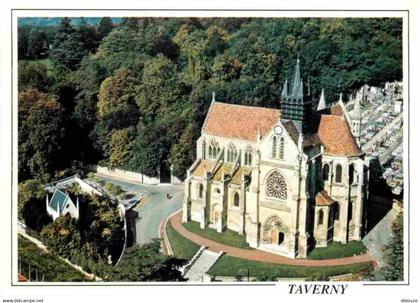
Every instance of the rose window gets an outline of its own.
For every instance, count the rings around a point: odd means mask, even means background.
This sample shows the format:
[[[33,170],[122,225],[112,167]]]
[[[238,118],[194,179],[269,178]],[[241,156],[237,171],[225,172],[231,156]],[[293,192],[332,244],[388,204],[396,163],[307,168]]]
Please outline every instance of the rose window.
[[[274,171],[268,178],[266,184],[266,194],[267,196],[276,198],[285,199],[287,198],[287,186],[285,181],[282,175],[277,171]]]

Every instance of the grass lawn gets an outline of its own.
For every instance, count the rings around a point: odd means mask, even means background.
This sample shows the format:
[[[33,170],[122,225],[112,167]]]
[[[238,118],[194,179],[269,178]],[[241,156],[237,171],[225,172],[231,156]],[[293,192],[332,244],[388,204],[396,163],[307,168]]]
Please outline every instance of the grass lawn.
[[[187,239],[182,236],[177,232],[176,232],[169,222],[166,227],[166,230],[171,246],[176,257],[181,259],[185,259],[189,260],[193,257],[200,247],[196,244]]]
[[[234,247],[245,249],[254,249],[249,246],[246,242],[246,235],[240,235],[236,232],[226,229],[221,233],[219,233],[215,230],[210,228],[202,229],[200,228],[200,224],[196,222],[191,221],[189,222],[181,224],[188,230],[205,238],[227,245]]]
[[[332,276],[350,273],[356,273],[370,269],[372,266],[372,262],[341,266],[317,267],[292,266],[261,262],[247,260],[224,255],[212,266],[208,273],[213,276],[239,276],[246,277],[248,269],[250,277],[263,276],[267,276],[281,278],[307,278]],[[176,257],[186,259],[190,259],[200,247],[182,236],[169,224],[167,226],[167,234]]]
[[[315,248],[309,253],[308,259],[330,259],[348,257],[355,255],[363,254],[368,250],[365,246],[362,241],[349,241],[348,243],[344,244],[337,242],[332,242],[326,247]]]
[[[294,266],[260,262],[247,260],[229,256],[223,255],[211,268],[208,273],[213,276],[239,276],[243,277],[247,276],[247,270],[249,270],[249,274],[251,277],[262,276],[267,276],[281,278],[301,278],[326,277],[352,273],[356,273],[367,270],[372,266],[372,262],[340,266],[314,267]]]
[[[21,263],[21,270],[23,275],[28,278],[29,276],[29,264],[31,267],[31,276],[33,280],[35,277],[35,269],[38,269],[38,280],[41,280],[44,274],[44,282],[60,282],[89,281],[84,275],[57,257],[41,249],[33,243],[22,236],[19,235],[18,240],[18,256]]]

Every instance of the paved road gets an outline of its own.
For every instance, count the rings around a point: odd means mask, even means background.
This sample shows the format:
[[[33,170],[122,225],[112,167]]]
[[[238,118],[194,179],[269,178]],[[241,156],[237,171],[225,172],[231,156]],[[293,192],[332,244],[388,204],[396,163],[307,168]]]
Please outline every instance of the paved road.
[[[368,247],[369,251],[375,258],[375,259],[381,263],[384,255],[384,250],[383,252],[384,247],[388,244],[392,231],[392,223],[395,219],[398,213],[392,208],[379,222],[363,239],[363,243]]]
[[[166,219],[169,215],[182,208],[182,204],[184,192],[184,185],[178,185],[163,184],[159,185],[145,185],[113,178],[97,175],[101,179],[119,186],[125,191],[129,191],[146,194],[148,197],[148,201],[143,205],[134,209],[140,215],[136,223],[136,243],[142,244],[150,242],[154,238],[159,238],[159,226],[162,220]],[[168,192],[173,197],[168,200],[166,196]]]

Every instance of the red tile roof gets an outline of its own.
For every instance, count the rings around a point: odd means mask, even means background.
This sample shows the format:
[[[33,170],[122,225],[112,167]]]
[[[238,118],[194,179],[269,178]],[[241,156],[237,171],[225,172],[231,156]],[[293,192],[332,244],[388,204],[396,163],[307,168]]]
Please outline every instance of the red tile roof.
[[[361,154],[361,151],[358,146],[352,134],[349,126],[344,116],[330,115],[320,115],[319,122],[318,130],[318,134],[319,138],[324,146],[326,155],[329,154],[343,156],[356,156]]]
[[[203,126],[203,133],[218,136],[244,140],[251,141],[256,141],[258,130],[262,136],[263,136],[273,128],[279,120],[280,114],[280,110],[276,109],[270,109],[266,108],[237,105],[217,102],[213,102],[207,114],[207,116]]]
[[[204,176],[205,172],[206,172],[210,171],[213,166],[215,162],[211,160],[207,160],[202,160],[201,161],[192,173],[193,176],[202,177]]]
[[[334,202],[334,200],[329,196],[327,192],[323,189],[317,194],[315,199],[316,201],[316,205],[319,206],[329,206],[333,204]]]

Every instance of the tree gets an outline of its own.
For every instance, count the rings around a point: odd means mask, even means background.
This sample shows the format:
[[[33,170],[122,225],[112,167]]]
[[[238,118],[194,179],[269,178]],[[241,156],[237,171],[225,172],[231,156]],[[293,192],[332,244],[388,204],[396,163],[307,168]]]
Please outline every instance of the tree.
[[[160,249],[160,243],[156,240],[149,244],[141,245],[143,246],[136,245],[130,248],[126,251],[122,260],[108,277],[108,280],[113,281],[184,281],[181,273],[178,269],[184,262],[175,258],[162,255],[159,251]]]
[[[399,213],[392,225],[392,234],[389,243],[386,248],[384,256],[384,264],[379,268],[377,272],[374,276],[373,280],[386,281],[404,281],[404,241],[403,234],[404,232],[403,217],[402,213]]]
[[[111,134],[110,143],[110,147],[109,166],[112,168],[123,168],[127,165],[129,160],[132,156],[132,149],[133,141],[132,136],[133,130],[128,129],[114,130]]]
[[[18,99],[19,103],[18,113],[19,119],[19,176],[22,180],[35,177],[41,180],[46,181],[50,178],[52,173],[62,164],[60,156],[61,149],[64,143],[65,135],[63,111],[59,103],[53,97],[34,89],[29,89],[19,93]]]
[[[100,40],[101,40],[105,37],[112,31],[113,27],[113,23],[111,18],[109,17],[102,17],[100,21],[97,30]]]
[[[191,122],[184,131],[181,136],[178,143],[172,146],[170,153],[169,160],[171,164],[172,168],[172,173],[177,177],[183,180],[185,179],[187,170],[191,165],[194,161],[196,157],[196,141],[199,136],[199,130],[194,124],[194,122]]]
[[[28,41],[27,57],[31,59],[38,59],[45,56],[47,53],[48,49],[47,38],[46,33],[36,28],[32,28],[29,34]]]
[[[95,27],[87,24],[85,19],[82,16],[81,19],[78,30],[77,31],[80,37],[80,39],[83,45],[83,48],[88,52],[94,52],[98,46],[100,38],[99,38]]]
[[[68,18],[62,18],[61,23],[59,29],[55,35],[50,56],[54,63],[62,66],[70,70],[76,70],[79,66],[82,59],[87,53],[80,36],[75,29],[71,26]]]
[[[39,63],[35,63],[24,61],[19,61],[18,71],[18,87],[19,91],[23,91],[30,88],[40,90],[38,91],[46,92],[51,84],[51,79],[48,75],[48,71],[44,64]]]
[[[19,219],[26,221],[27,217],[24,215],[27,213],[27,209],[28,203],[32,200],[36,200],[41,201],[42,205],[40,206],[44,206],[44,212],[45,210],[45,198],[46,194],[44,190],[40,181],[36,179],[31,179],[33,180],[28,180],[18,185],[18,215]]]

